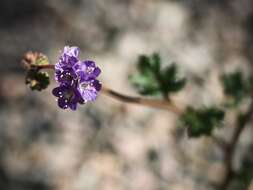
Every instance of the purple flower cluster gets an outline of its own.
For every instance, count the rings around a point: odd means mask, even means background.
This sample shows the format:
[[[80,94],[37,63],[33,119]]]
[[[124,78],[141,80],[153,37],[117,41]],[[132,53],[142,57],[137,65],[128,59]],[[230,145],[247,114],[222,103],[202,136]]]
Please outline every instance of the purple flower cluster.
[[[98,92],[101,88],[101,83],[96,79],[102,71],[96,66],[94,61],[88,60],[80,61],[78,57],[79,55],[79,47],[73,47],[65,46],[62,54],[59,59],[59,61],[55,66],[55,79],[58,83],[60,85],[52,90],[53,95],[57,97],[58,104],[60,108],[65,109],[69,108],[75,111],[78,103],[83,104],[96,99]]]

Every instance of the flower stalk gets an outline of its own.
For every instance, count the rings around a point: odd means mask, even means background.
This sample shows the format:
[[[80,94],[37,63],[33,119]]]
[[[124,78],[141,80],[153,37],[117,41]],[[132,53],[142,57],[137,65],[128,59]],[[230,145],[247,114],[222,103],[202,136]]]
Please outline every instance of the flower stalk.
[[[182,114],[183,110],[171,103],[173,102],[166,100],[159,100],[151,99],[140,97],[134,97],[126,95],[124,95],[109,88],[103,85],[101,91],[104,94],[120,101],[127,103],[136,104],[151,107],[155,108],[164,109],[172,112],[179,115]]]
[[[104,85],[102,85],[101,93],[112,98],[122,102],[133,104],[141,105],[149,107],[167,110],[172,112],[178,115],[181,115],[183,112],[183,110],[178,107],[171,102],[172,101],[166,100],[150,99],[142,97],[135,97],[123,94],[109,88]],[[47,65],[40,65],[36,67],[39,69],[55,69],[55,65],[51,64]]]
[[[235,156],[235,152],[241,136],[247,124],[252,120],[253,110],[253,100],[252,98],[252,102],[245,114],[239,116],[230,142],[227,146],[224,153],[224,157],[225,167],[226,169],[225,176],[222,182],[219,186],[219,189],[222,190],[227,190],[229,187],[230,183],[233,178],[235,174],[233,167],[233,161]]]

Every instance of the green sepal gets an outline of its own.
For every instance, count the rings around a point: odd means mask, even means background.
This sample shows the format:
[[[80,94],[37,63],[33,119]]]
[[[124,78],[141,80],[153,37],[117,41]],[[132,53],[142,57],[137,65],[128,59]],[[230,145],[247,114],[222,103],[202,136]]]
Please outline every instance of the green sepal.
[[[47,88],[47,87],[50,83],[49,74],[46,72],[42,72],[35,69],[30,69],[27,73],[25,81],[25,83],[29,86],[31,90],[36,90],[40,91]]]
[[[33,64],[34,65],[36,66],[49,65],[49,61],[47,57],[48,56],[43,55],[45,54],[40,54],[37,58]]]

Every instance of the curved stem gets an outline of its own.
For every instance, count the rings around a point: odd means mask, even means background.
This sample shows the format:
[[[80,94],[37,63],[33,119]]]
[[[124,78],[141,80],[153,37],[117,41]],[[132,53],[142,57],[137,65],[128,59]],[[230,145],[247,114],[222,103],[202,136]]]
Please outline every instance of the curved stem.
[[[159,100],[151,99],[140,97],[134,97],[122,94],[111,89],[103,85],[101,90],[101,94],[102,93],[113,98],[126,103],[129,103],[141,105],[167,110],[179,115],[184,111],[180,109],[172,103],[169,99],[163,100]],[[37,66],[39,70],[40,69],[53,69],[55,68],[53,64],[48,64],[50,65],[43,65]]]
[[[240,137],[247,124],[251,119],[253,114],[253,99],[252,102],[248,110],[243,116],[243,118],[242,118],[239,116],[238,118],[237,125],[233,133],[231,140],[226,149],[225,152],[224,158],[226,170],[225,176],[223,181],[220,185],[219,189],[222,190],[227,190],[231,181],[233,178],[234,174],[233,165],[233,161],[235,153],[236,148],[238,144]]]
[[[49,65],[41,65],[35,66],[39,69],[55,69],[55,65],[51,64],[47,64]]]
[[[224,159],[226,170],[225,176],[223,182],[219,185],[219,189],[222,190],[227,190],[232,179],[234,174],[233,166],[233,162],[235,151],[239,141],[241,135],[245,127],[250,120],[253,113],[253,100],[248,111],[244,114],[244,118],[242,121],[238,119],[237,125],[233,133],[232,138],[229,144],[224,147],[226,147],[224,155]],[[155,99],[151,99],[140,97],[135,97],[122,94],[111,89],[103,85],[102,90],[101,88],[101,93],[122,102],[141,105],[147,106],[155,108],[164,109],[172,112],[179,115],[183,113],[183,110],[179,108],[175,105],[168,99],[161,100]],[[51,65],[43,65],[37,66],[39,70],[40,69],[54,69],[54,65],[50,64]]]
[[[163,100],[159,100],[151,99],[140,97],[134,97],[126,95],[124,95],[104,86],[103,85],[101,92],[106,95],[123,102],[128,103],[137,104],[152,107],[162,109],[164,109],[180,115],[183,111],[169,101]]]

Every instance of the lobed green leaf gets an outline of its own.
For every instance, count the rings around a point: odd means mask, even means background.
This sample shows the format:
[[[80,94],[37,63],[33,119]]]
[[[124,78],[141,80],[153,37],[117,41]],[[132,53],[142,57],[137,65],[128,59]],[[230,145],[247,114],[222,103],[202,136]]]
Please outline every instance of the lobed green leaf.
[[[181,90],[185,85],[186,81],[185,79],[178,79],[177,74],[178,76],[178,72],[177,65],[173,64],[163,69],[161,69],[161,60],[159,54],[155,53],[153,55],[149,57],[145,55],[143,55],[139,56],[137,65],[138,73],[138,74],[133,75],[129,78],[131,83],[137,88],[138,92],[144,95],[156,95],[161,94],[165,96],[169,95],[169,93],[177,92]]]
[[[243,73],[241,71],[237,71],[229,74],[225,74],[221,76],[221,81],[223,86],[223,90],[226,96],[228,96],[228,102],[227,100],[228,105],[236,106],[246,97],[250,94],[253,88],[253,78],[252,76],[248,78],[247,79],[243,77]]]
[[[214,107],[198,109],[195,109],[191,107],[188,107],[184,114],[181,116],[180,121],[181,126],[185,127],[187,128],[187,132],[189,137],[198,137],[203,135],[207,135],[207,136],[211,135],[213,130],[218,127],[220,127],[225,115],[224,111],[218,108]]]

